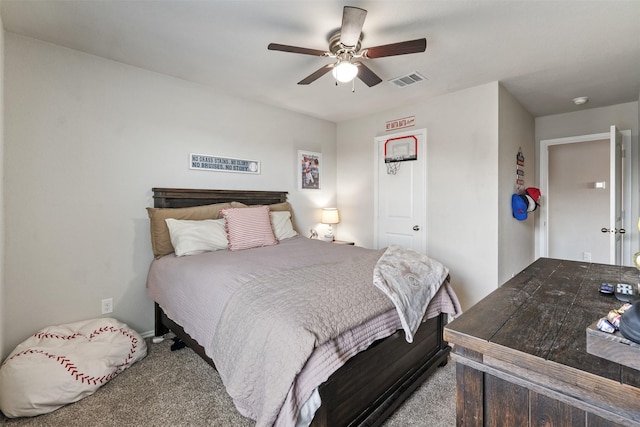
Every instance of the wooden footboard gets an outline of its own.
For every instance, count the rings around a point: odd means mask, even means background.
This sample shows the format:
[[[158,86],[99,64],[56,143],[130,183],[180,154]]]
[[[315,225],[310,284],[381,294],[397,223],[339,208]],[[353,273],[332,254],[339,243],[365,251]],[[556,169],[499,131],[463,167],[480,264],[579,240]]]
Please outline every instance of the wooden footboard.
[[[438,367],[447,364],[450,348],[443,339],[443,329],[447,322],[447,314],[442,314],[437,317],[424,322],[414,336],[414,342],[410,344],[406,342],[404,331],[399,331],[387,338],[375,342],[366,350],[356,355],[332,375],[319,388],[322,404],[318,410],[312,423],[312,427],[371,426],[379,426]],[[215,368],[213,361],[205,353],[204,348],[189,336],[182,327],[170,319],[156,303],[156,320],[155,333],[159,336],[171,331],[202,358]]]
[[[319,389],[323,405],[316,412],[312,427],[343,426],[377,426],[382,424],[438,366],[443,366],[447,363],[450,348],[443,338],[443,329],[447,321],[447,314],[442,314],[437,317],[426,321],[421,325],[414,338],[414,342],[410,344],[406,342],[404,331],[399,331],[387,338],[376,342],[365,351],[355,356],[329,378]]]

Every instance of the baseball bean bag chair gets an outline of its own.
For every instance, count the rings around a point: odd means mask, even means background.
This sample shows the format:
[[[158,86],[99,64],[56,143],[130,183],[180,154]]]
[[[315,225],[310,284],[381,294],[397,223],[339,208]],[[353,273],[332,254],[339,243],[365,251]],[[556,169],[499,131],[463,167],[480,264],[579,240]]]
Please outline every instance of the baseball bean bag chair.
[[[111,318],[101,318],[46,328],[38,332],[17,346],[0,367],[0,409],[8,418],[34,416],[51,412],[65,405],[79,400],[94,393],[97,389],[135,362],[147,354],[147,345],[140,335],[125,324]]]

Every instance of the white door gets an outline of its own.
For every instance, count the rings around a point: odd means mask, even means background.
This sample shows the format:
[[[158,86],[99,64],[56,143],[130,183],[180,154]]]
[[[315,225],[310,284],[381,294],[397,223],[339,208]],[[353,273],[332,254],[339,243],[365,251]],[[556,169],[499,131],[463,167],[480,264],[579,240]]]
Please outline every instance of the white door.
[[[622,265],[623,261],[623,234],[625,234],[623,218],[623,164],[622,160],[623,156],[623,152],[622,135],[615,126],[611,126],[610,131],[610,180],[611,184],[610,195],[610,216],[608,230],[610,237],[610,264]]]
[[[383,248],[395,244],[426,254],[427,250],[426,203],[426,128],[409,132],[398,133],[375,138],[376,156],[376,164],[374,180],[374,206],[375,210],[374,233],[374,241],[377,248]],[[385,148],[388,156],[394,150],[399,151],[401,155],[411,154],[415,146],[415,160],[411,160],[389,163],[385,163]]]

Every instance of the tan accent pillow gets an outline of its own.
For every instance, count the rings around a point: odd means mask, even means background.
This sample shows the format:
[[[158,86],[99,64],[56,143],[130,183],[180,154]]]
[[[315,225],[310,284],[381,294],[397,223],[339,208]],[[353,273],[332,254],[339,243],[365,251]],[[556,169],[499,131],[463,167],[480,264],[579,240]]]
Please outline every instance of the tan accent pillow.
[[[279,203],[268,205],[271,211],[287,211],[292,212],[292,208],[289,202],[281,202],[283,203]],[[231,204],[233,208],[242,208],[260,206],[258,205],[247,205],[243,203],[235,201],[232,201]]]
[[[287,211],[292,212],[292,208],[289,202],[283,202],[281,203],[280,203],[268,205],[271,212],[272,211]]]
[[[210,205],[181,208],[146,208],[150,219],[150,226],[152,249],[154,256],[157,258],[174,252],[174,248],[171,242],[170,234],[165,220],[171,218],[181,220],[194,220],[217,219],[221,219],[220,210],[232,207],[230,203],[219,203]]]

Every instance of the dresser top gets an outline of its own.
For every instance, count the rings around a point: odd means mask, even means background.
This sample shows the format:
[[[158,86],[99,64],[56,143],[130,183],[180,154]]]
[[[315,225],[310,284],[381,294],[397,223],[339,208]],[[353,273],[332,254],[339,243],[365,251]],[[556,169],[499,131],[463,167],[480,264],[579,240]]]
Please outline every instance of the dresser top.
[[[499,352],[500,347],[515,351],[523,356],[549,361],[637,387],[640,386],[640,371],[632,369],[587,353],[586,346],[586,328],[613,309],[618,308],[623,304],[612,295],[600,294],[599,287],[602,282],[638,284],[639,274],[636,268],[544,258],[540,258],[449,324],[445,330],[445,339],[453,344],[481,354]]]

